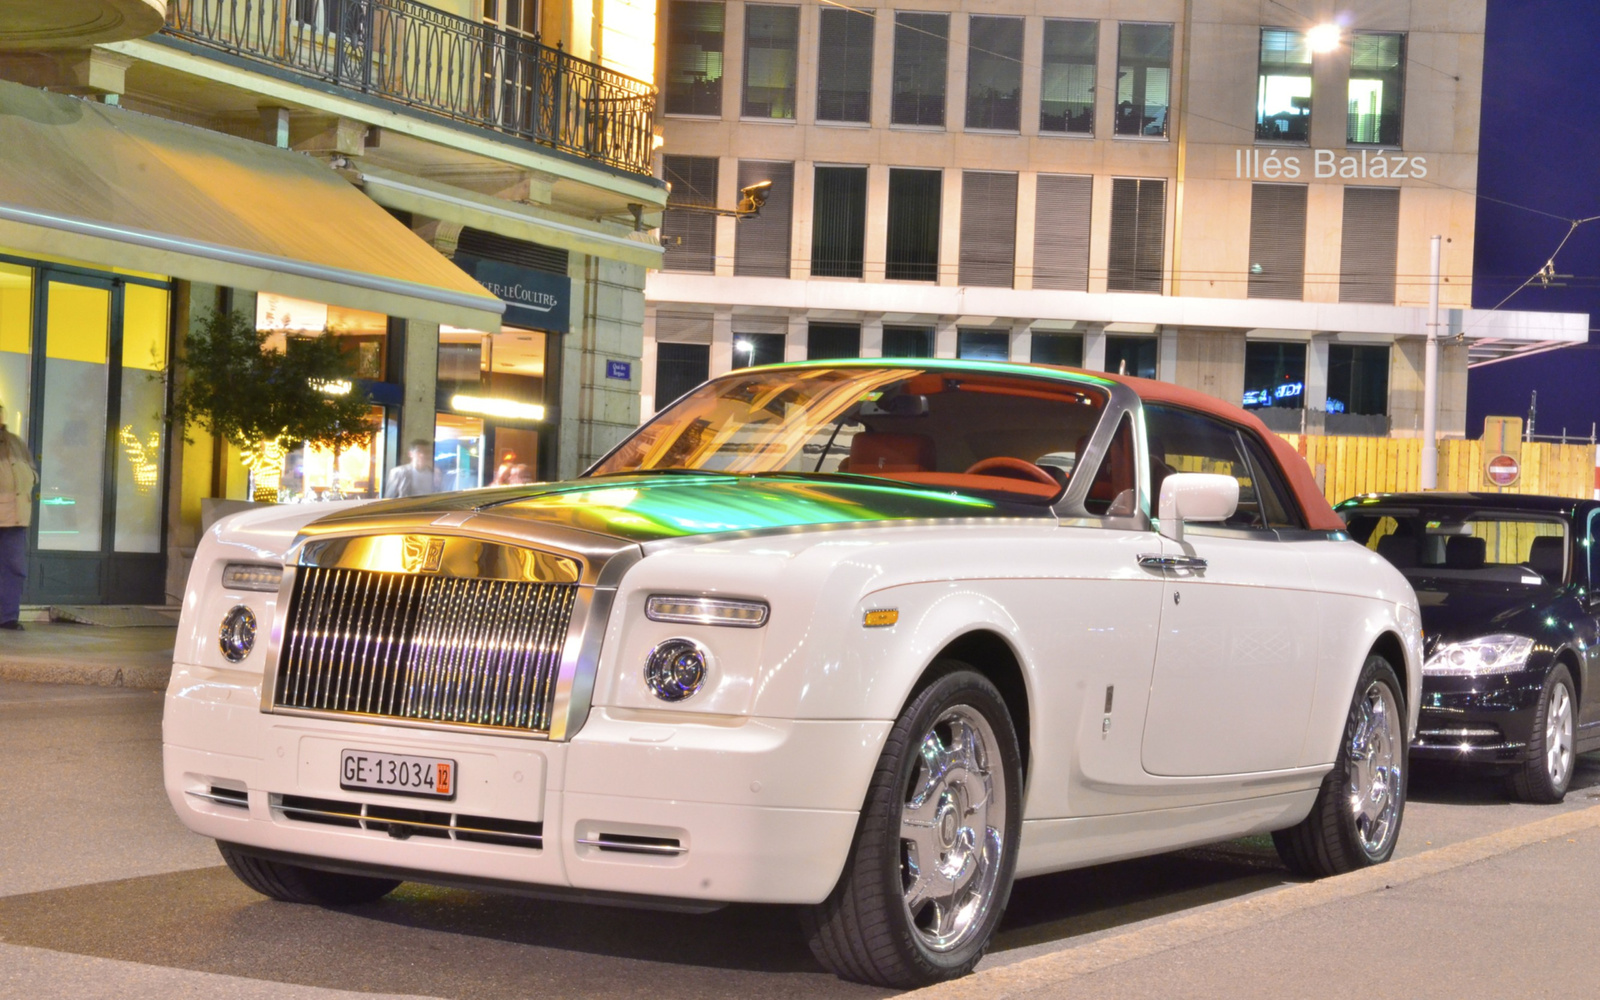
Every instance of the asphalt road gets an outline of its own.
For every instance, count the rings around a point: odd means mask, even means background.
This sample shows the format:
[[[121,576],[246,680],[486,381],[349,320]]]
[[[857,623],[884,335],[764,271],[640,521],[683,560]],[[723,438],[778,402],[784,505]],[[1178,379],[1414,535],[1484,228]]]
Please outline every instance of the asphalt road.
[[[839,982],[815,965],[788,910],[738,906],[698,917],[556,903],[408,884],[378,904],[337,911],[273,903],[244,888],[222,866],[210,842],[186,832],[172,815],[160,783],[160,696],[151,692],[0,682],[0,997],[215,997],[330,998],[348,994],[480,998],[756,998],[885,996],[887,992]],[[1169,947],[1085,973],[1059,996],[1313,995],[1337,970],[1412,956],[1412,971],[1438,961],[1457,978],[1431,972],[1390,996],[1452,995],[1430,987],[1476,983],[1481,995],[1534,995],[1482,987],[1508,967],[1481,915],[1502,904],[1528,949],[1567,906],[1595,911],[1567,928],[1597,925],[1596,876],[1567,877],[1564,866],[1600,872],[1600,833],[1584,833],[1417,879],[1389,893],[1352,897],[1295,911],[1281,920]],[[1000,976],[1075,949],[1118,946],[1239,903],[1315,888],[1290,881],[1265,837],[1022,881],[985,967]],[[1435,772],[1415,774],[1397,858],[1419,856],[1600,804],[1600,760],[1584,759],[1565,805],[1543,808],[1510,803],[1502,789]],[[1059,995],[1034,983],[1027,994]]]

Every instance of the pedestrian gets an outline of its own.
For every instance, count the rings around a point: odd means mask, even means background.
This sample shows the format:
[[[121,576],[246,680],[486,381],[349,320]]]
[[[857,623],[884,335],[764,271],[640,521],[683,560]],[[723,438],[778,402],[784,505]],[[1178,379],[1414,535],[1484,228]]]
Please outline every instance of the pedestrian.
[[[6,427],[4,405],[0,401],[0,629],[24,630],[20,620],[20,604],[27,571],[27,539],[37,475],[33,458],[24,442]]]
[[[431,442],[425,439],[416,439],[411,442],[409,448],[410,462],[396,466],[389,472],[383,496],[390,498],[408,497],[440,492],[442,488],[442,476],[433,463]]]

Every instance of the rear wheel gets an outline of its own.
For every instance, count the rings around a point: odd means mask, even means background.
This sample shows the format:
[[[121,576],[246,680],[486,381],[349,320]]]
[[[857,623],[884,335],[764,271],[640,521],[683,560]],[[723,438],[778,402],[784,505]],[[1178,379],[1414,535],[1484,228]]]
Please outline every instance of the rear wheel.
[[[286,902],[332,906],[352,905],[376,901],[396,888],[401,883],[396,880],[329,872],[265,859],[241,852],[230,845],[218,842],[219,850],[226,864],[239,880],[252,889],[270,898]]]
[[[1383,657],[1369,656],[1359,679],[1334,768],[1325,777],[1310,814],[1296,826],[1272,834],[1279,855],[1291,872],[1308,877],[1326,877],[1384,862],[1391,856],[1398,836],[1405,804],[1408,749],[1400,684],[1391,666]]]
[[[844,979],[896,988],[912,988],[964,975],[974,967],[987,947],[1009,897],[1020,830],[1021,800],[1020,754],[1014,727],[1000,694],[986,678],[960,663],[945,661],[935,666],[946,671],[911,701],[891,731],[868,790],[851,855],[838,884],[825,902],[802,912],[812,951],[823,965]]]
[[[1513,788],[1519,798],[1532,803],[1555,804],[1563,800],[1573,776],[1575,761],[1574,753],[1576,704],[1570,672],[1565,665],[1557,665],[1546,680],[1529,745],[1530,757],[1512,777]]]

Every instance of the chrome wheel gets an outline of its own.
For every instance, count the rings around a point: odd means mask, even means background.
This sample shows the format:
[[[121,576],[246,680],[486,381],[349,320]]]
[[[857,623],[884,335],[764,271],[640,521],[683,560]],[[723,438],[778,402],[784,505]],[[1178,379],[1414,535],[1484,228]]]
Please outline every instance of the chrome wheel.
[[[1565,790],[1573,765],[1573,737],[1574,723],[1572,702],[1568,687],[1561,682],[1552,686],[1546,713],[1546,730],[1545,734],[1546,764],[1552,787]]]
[[[994,902],[1004,854],[1007,800],[995,732],[981,713],[962,704],[948,708],[922,736],[900,813],[900,864],[904,905],[911,925],[927,949],[945,953],[963,946],[981,926]]]
[[[1357,837],[1363,851],[1370,857],[1378,857],[1386,852],[1395,833],[1403,797],[1403,767],[1405,746],[1402,735],[1402,721],[1393,691],[1384,683],[1373,681],[1367,688],[1357,707],[1358,716],[1348,744],[1349,772],[1347,789]]]

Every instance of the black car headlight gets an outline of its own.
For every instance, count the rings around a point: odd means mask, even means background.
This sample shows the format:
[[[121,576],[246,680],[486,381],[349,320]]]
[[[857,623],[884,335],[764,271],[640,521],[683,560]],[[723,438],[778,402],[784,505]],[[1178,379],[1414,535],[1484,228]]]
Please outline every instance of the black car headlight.
[[[1457,642],[1440,644],[1424,665],[1424,674],[1463,676],[1506,673],[1525,668],[1535,642],[1529,637],[1510,634],[1496,634]]]

